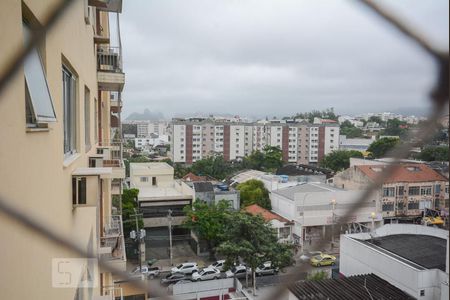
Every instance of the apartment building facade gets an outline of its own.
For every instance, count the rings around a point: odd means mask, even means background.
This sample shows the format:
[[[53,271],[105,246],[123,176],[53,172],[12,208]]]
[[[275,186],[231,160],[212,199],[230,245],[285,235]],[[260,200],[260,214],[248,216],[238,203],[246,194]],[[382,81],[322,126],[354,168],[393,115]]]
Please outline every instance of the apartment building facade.
[[[381,189],[377,193],[376,200],[380,204],[382,213],[384,219],[408,219],[413,220],[421,215],[426,208],[433,209],[437,209],[448,214],[449,206],[449,186],[448,179],[424,164],[414,163],[405,163],[398,166],[389,176],[383,184]],[[364,165],[355,165],[344,171],[335,175],[333,179],[334,185],[338,187],[353,190],[361,190],[366,188],[387,166],[387,164],[368,164]]]
[[[258,150],[262,151],[266,145],[278,147],[282,150],[283,160],[287,162],[305,164],[316,164],[327,154],[339,148],[339,125],[335,123],[311,124],[304,121],[300,122],[280,120],[249,123],[227,122],[221,122],[209,119],[174,119],[169,126],[169,132],[171,148],[170,154],[172,161],[177,162],[191,164],[196,161],[215,154],[223,155],[225,160],[231,160],[240,159]]]
[[[121,47],[110,47],[110,33],[119,28],[110,28],[109,15],[121,13],[122,1],[74,1],[51,31],[47,32],[42,43],[33,49],[16,75],[0,95],[0,119],[3,125],[0,131],[2,142],[0,146],[0,192],[2,200],[42,224],[76,243],[93,257],[101,258],[111,265],[125,271],[126,263],[121,213],[111,205],[114,193],[120,197],[125,171],[121,160],[120,127],[121,92],[124,85],[124,76],[121,63]],[[48,299],[113,299],[121,293],[115,288],[111,272],[97,267],[91,275],[93,286],[86,288],[79,287],[83,278],[70,277],[70,281],[63,289],[52,266],[57,259],[81,258],[72,252],[22,227],[16,222],[3,215],[0,219],[0,237],[5,241],[0,259],[4,271],[2,278],[2,298],[9,299],[43,298]],[[21,47],[29,42],[34,31],[40,29],[49,14],[59,2],[34,0],[8,1],[0,2],[0,27],[8,30],[0,30],[0,68],[5,68]],[[113,140],[114,135],[119,143]]]
[[[136,121],[132,123],[136,123],[137,131],[137,137],[140,138],[144,138],[149,136],[152,134],[162,135],[166,135],[167,133],[167,122],[162,122],[142,121]]]

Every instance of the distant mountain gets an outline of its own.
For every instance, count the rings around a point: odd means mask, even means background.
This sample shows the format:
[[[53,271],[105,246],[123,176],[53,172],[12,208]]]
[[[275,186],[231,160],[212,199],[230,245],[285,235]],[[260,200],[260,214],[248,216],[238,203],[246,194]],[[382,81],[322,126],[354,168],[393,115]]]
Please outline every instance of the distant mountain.
[[[126,119],[127,120],[142,120],[157,121],[164,120],[164,115],[160,112],[152,112],[148,109],[145,109],[143,113],[141,113],[135,112],[130,114]]]
[[[400,108],[391,110],[391,112],[399,114],[401,114],[404,116],[409,116],[413,115],[417,117],[423,117],[427,116],[430,112],[430,109],[426,107],[402,107]]]

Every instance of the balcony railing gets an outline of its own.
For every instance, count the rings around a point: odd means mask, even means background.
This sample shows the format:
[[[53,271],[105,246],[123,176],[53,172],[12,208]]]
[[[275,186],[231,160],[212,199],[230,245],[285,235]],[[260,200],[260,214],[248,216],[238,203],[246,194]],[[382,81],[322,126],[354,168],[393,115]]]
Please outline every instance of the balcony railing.
[[[123,232],[122,215],[112,215],[108,222],[104,226],[103,230],[103,234],[101,238],[101,248],[109,248],[112,250],[110,251],[99,254],[102,259],[116,259],[125,260],[125,245],[124,241]]]
[[[122,73],[122,60],[121,51],[120,47],[114,47],[104,46],[98,48],[97,53],[97,68],[99,71],[112,72]]]

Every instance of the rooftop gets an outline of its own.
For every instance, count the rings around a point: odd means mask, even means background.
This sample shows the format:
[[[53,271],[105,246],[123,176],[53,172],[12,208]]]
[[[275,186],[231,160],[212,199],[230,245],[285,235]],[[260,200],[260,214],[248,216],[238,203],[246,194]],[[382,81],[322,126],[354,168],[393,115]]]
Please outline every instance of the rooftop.
[[[373,274],[368,274],[366,275],[359,275],[335,279],[327,279],[315,281],[303,281],[297,282],[288,286],[289,290],[294,294],[297,299],[312,299],[335,300],[345,299],[366,300],[397,299],[415,299],[396,287],[392,285],[388,282]]]
[[[281,216],[257,205],[258,204],[254,204],[243,208],[246,212],[256,216],[257,215],[261,215],[266,222],[269,222],[276,219],[277,220],[281,222],[288,223],[289,221]]]
[[[213,192],[214,190],[213,184],[210,182],[194,182],[193,184],[195,192]]]
[[[367,240],[363,242],[374,245],[386,250],[410,261],[426,269],[439,269],[445,272],[446,264],[446,255],[447,251],[446,246],[446,240],[444,239],[433,236],[418,234],[397,234],[393,235],[389,235],[375,238],[372,240]]]
[[[393,170],[385,181],[386,183],[391,182],[418,182],[441,181],[447,181],[447,179],[429,167],[424,164],[401,164]],[[356,167],[372,180],[375,180],[379,174],[388,166],[384,165],[357,165]]]
[[[307,165],[299,164],[289,164],[279,168],[276,173],[278,175],[287,175],[291,176],[304,175],[319,175],[323,174],[330,175],[334,172],[333,171],[328,169]]]
[[[134,172],[138,171],[138,172],[150,170],[153,172],[158,171],[168,172],[172,171],[173,173],[173,167],[168,164],[164,162],[149,162],[145,163],[130,163],[130,170],[134,171]]]
[[[149,200],[153,198],[174,197],[179,197],[186,196],[181,193],[181,192],[177,191],[174,187],[139,187],[139,200]]]
[[[298,185],[290,187],[282,188],[271,192],[276,193],[285,197],[289,199],[294,200],[295,194],[299,193],[303,193],[326,192],[335,192],[342,191],[344,190],[322,183],[303,183]]]

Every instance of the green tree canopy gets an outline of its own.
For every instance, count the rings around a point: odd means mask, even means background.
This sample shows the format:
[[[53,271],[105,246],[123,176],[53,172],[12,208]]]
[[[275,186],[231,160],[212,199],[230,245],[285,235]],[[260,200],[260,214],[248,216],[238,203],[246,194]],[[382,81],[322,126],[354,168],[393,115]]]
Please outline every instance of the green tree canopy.
[[[268,171],[273,173],[277,169],[283,165],[282,154],[282,150],[278,147],[270,146],[266,146],[262,152],[258,150],[254,151],[248,156],[244,158],[242,164],[242,168],[243,168]]]
[[[213,259],[214,256],[215,246],[222,241],[227,216],[233,213],[230,209],[230,205],[229,202],[223,200],[218,202],[217,204],[213,203],[209,204],[203,201],[197,199],[192,206],[185,206],[184,211],[186,214],[186,218],[183,224],[183,226],[195,232],[199,237],[199,238],[207,241],[210,255]]]
[[[302,113],[298,113],[294,116],[291,118],[299,118],[309,120],[307,121],[311,123],[313,122],[315,117],[325,119],[338,120],[338,116],[334,113],[334,108],[328,108],[322,111],[316,110],[314,110],[310,112]]]
[[[383,157],[384,156],[397,145],[401,142],[398,138],[382,138],[376,141],[375,141],[369,146],[368,151],[372,153],[372,157],[377,158]]]
[[[139,189],[124,189],[122,196],[122,213],[123,223],[124,235],[128,238],[130,231],[131,231],[136,229],[135,220],[137,219],[133,216],[138,208],[137,198],[138,200]],[[143,222],[142,217],[138,217],[138,225],[139,229],[143,227]]]
[[[251,179],[238,185],[236,189],[240,191],[240,197],[241,207],[245,207],[253,204],[257,204],[260,206],[269,210],[271,209],[271,204],[269,196],[269,191],[265,187],[263,182],[255,179]]]
[[[350,121],[346,120],[340,126],[340,133],[341,135],[345,135],[348,138],[353,138],[362,137],[363,135],[363,133],[361,129],[354,126]]]
[[[449,161],[449,150],[448,146],[428,146],[423,149],[422,150],[418,157],[420,160],[429,161]]]
[[[359,158],[363,158],[363,156],[361,152],[353,150],[337,150],[330,153],[324,157],[320,163],[320,166],[326,168],[330,169],[336,172],[341,170],[346,169],[350,166],[350,158],[353,157]]]
[[[395,118],[387,121],[385,130],[383,131],[383,135],[397,136],[402,137],[406,135],[408,129],[401,127],[406,125],[406,122],[400,120]]]
[[[255,288],[255,271],[256,267],[267,261],[271,261],[274,266],[279,267],[283,267],[292,264],[292,253],[290,245],[278,243],[276,233],[269,223],[266,223],[261,216],[255,216],[244,213],[236,213],[228,216],[225,225],[225,235],[223,241],[217,248],[218,252],[226,257],[226,265],[230,266],[241,259],[252,269],[254,286]]]

